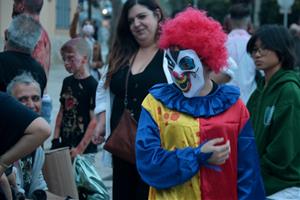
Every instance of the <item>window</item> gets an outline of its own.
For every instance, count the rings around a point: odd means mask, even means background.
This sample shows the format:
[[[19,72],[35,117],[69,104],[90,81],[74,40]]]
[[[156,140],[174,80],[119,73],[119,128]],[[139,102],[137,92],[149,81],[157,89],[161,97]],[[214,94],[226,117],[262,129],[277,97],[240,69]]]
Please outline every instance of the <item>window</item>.
[[[70,0],[56,0],[56,28],[59,29],[69,29],[70,21]]]

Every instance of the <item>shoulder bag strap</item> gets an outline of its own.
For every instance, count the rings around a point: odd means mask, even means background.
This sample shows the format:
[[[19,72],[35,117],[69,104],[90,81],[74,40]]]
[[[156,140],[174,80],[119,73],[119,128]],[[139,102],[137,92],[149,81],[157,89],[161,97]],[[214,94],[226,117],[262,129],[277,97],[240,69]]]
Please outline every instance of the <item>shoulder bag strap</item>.
[[[127,100],[128,96],[128,83],[129,77],[132,67],[134,61],[137,54],[138,53],[135,53],[129,65],[128,71],[126,76],[125,85],[125,89],[124,104],[124,109],[126,109],[128,105],[128,98]]]

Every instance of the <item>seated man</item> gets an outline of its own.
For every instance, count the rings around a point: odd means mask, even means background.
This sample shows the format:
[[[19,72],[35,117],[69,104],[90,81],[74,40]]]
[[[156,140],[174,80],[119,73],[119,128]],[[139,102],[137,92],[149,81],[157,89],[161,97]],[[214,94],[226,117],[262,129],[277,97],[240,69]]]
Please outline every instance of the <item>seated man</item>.
[[[18,194],[17,196],[22,196],[22,194],[28,198],[32,198],[34,196],[38,199],[46,199],[48,195],[52,195],[45,191],[49,190],[48,189],[42,173],[42,169],[44,162],[45,157],[43,149],[39,146],[35,151],[19,160],[19,161],[15,163],[16,173],[16,184],[11,184],[16,187]],[[34,80],[30,73],[24,73],[18,76],[17,76],[9,83],[7,87],[7,91],[10,95],[14,97],[24,105],[31,109],[33,111],[39,114],[41,110],[41,91],[40,86],[38,82]]]

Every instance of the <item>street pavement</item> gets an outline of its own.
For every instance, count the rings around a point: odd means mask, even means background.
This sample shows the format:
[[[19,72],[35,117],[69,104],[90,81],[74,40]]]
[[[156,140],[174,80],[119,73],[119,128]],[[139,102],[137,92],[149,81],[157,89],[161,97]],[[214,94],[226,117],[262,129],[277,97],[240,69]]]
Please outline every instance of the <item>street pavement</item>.
[[[51,140],[53,136],[53,131],[54,129],[56,116],[58,112],[60,104],[59,99],[60,92],[62,85],[63,80],[66,76],[70,76],[69,75],[66,71],[62,63],[60,64],[55,64],[51,66],[49,78],[48,83],[48,92],[50,95],[52,99],[53,106],[52,115],[51,125],[52,129],[52,134],[45,144],[45,149],[50,148],[51,144]],[[103,181],[109,192],[111,198],[112,190],[112,168],[103,165],[102,161],[101,163],[103,152],[102,148],[100,146],[99,151],[96,155],[96,168]]]

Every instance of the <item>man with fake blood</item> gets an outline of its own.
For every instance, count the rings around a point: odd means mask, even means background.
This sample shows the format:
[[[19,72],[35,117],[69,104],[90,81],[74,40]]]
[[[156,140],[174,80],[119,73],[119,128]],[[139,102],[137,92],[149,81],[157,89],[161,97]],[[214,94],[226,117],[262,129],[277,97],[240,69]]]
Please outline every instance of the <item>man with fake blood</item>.
[[[167,21],[162,27],[162,33],[160,39],[160,47],[167,50],[169,68],[174,84],[159,84],[152,87],[144,101],[137,132],[136,145],[137,168],[144,181],[150,185],[149,199],[161,200],[186,199],[264,199],[265,195],[259,168],[258,157],[252,128],[249,122],[249,113],[243,102],[239,99],[240,93],[236,87],[224,85],[218,85],[208,78],[210,71],[219,72],[222,66],[226,66],[227,54],[225,46],[226,36],[220,24],[211,18],[207,17],[205,13],[196,9],[188,8],[173,19]]]

